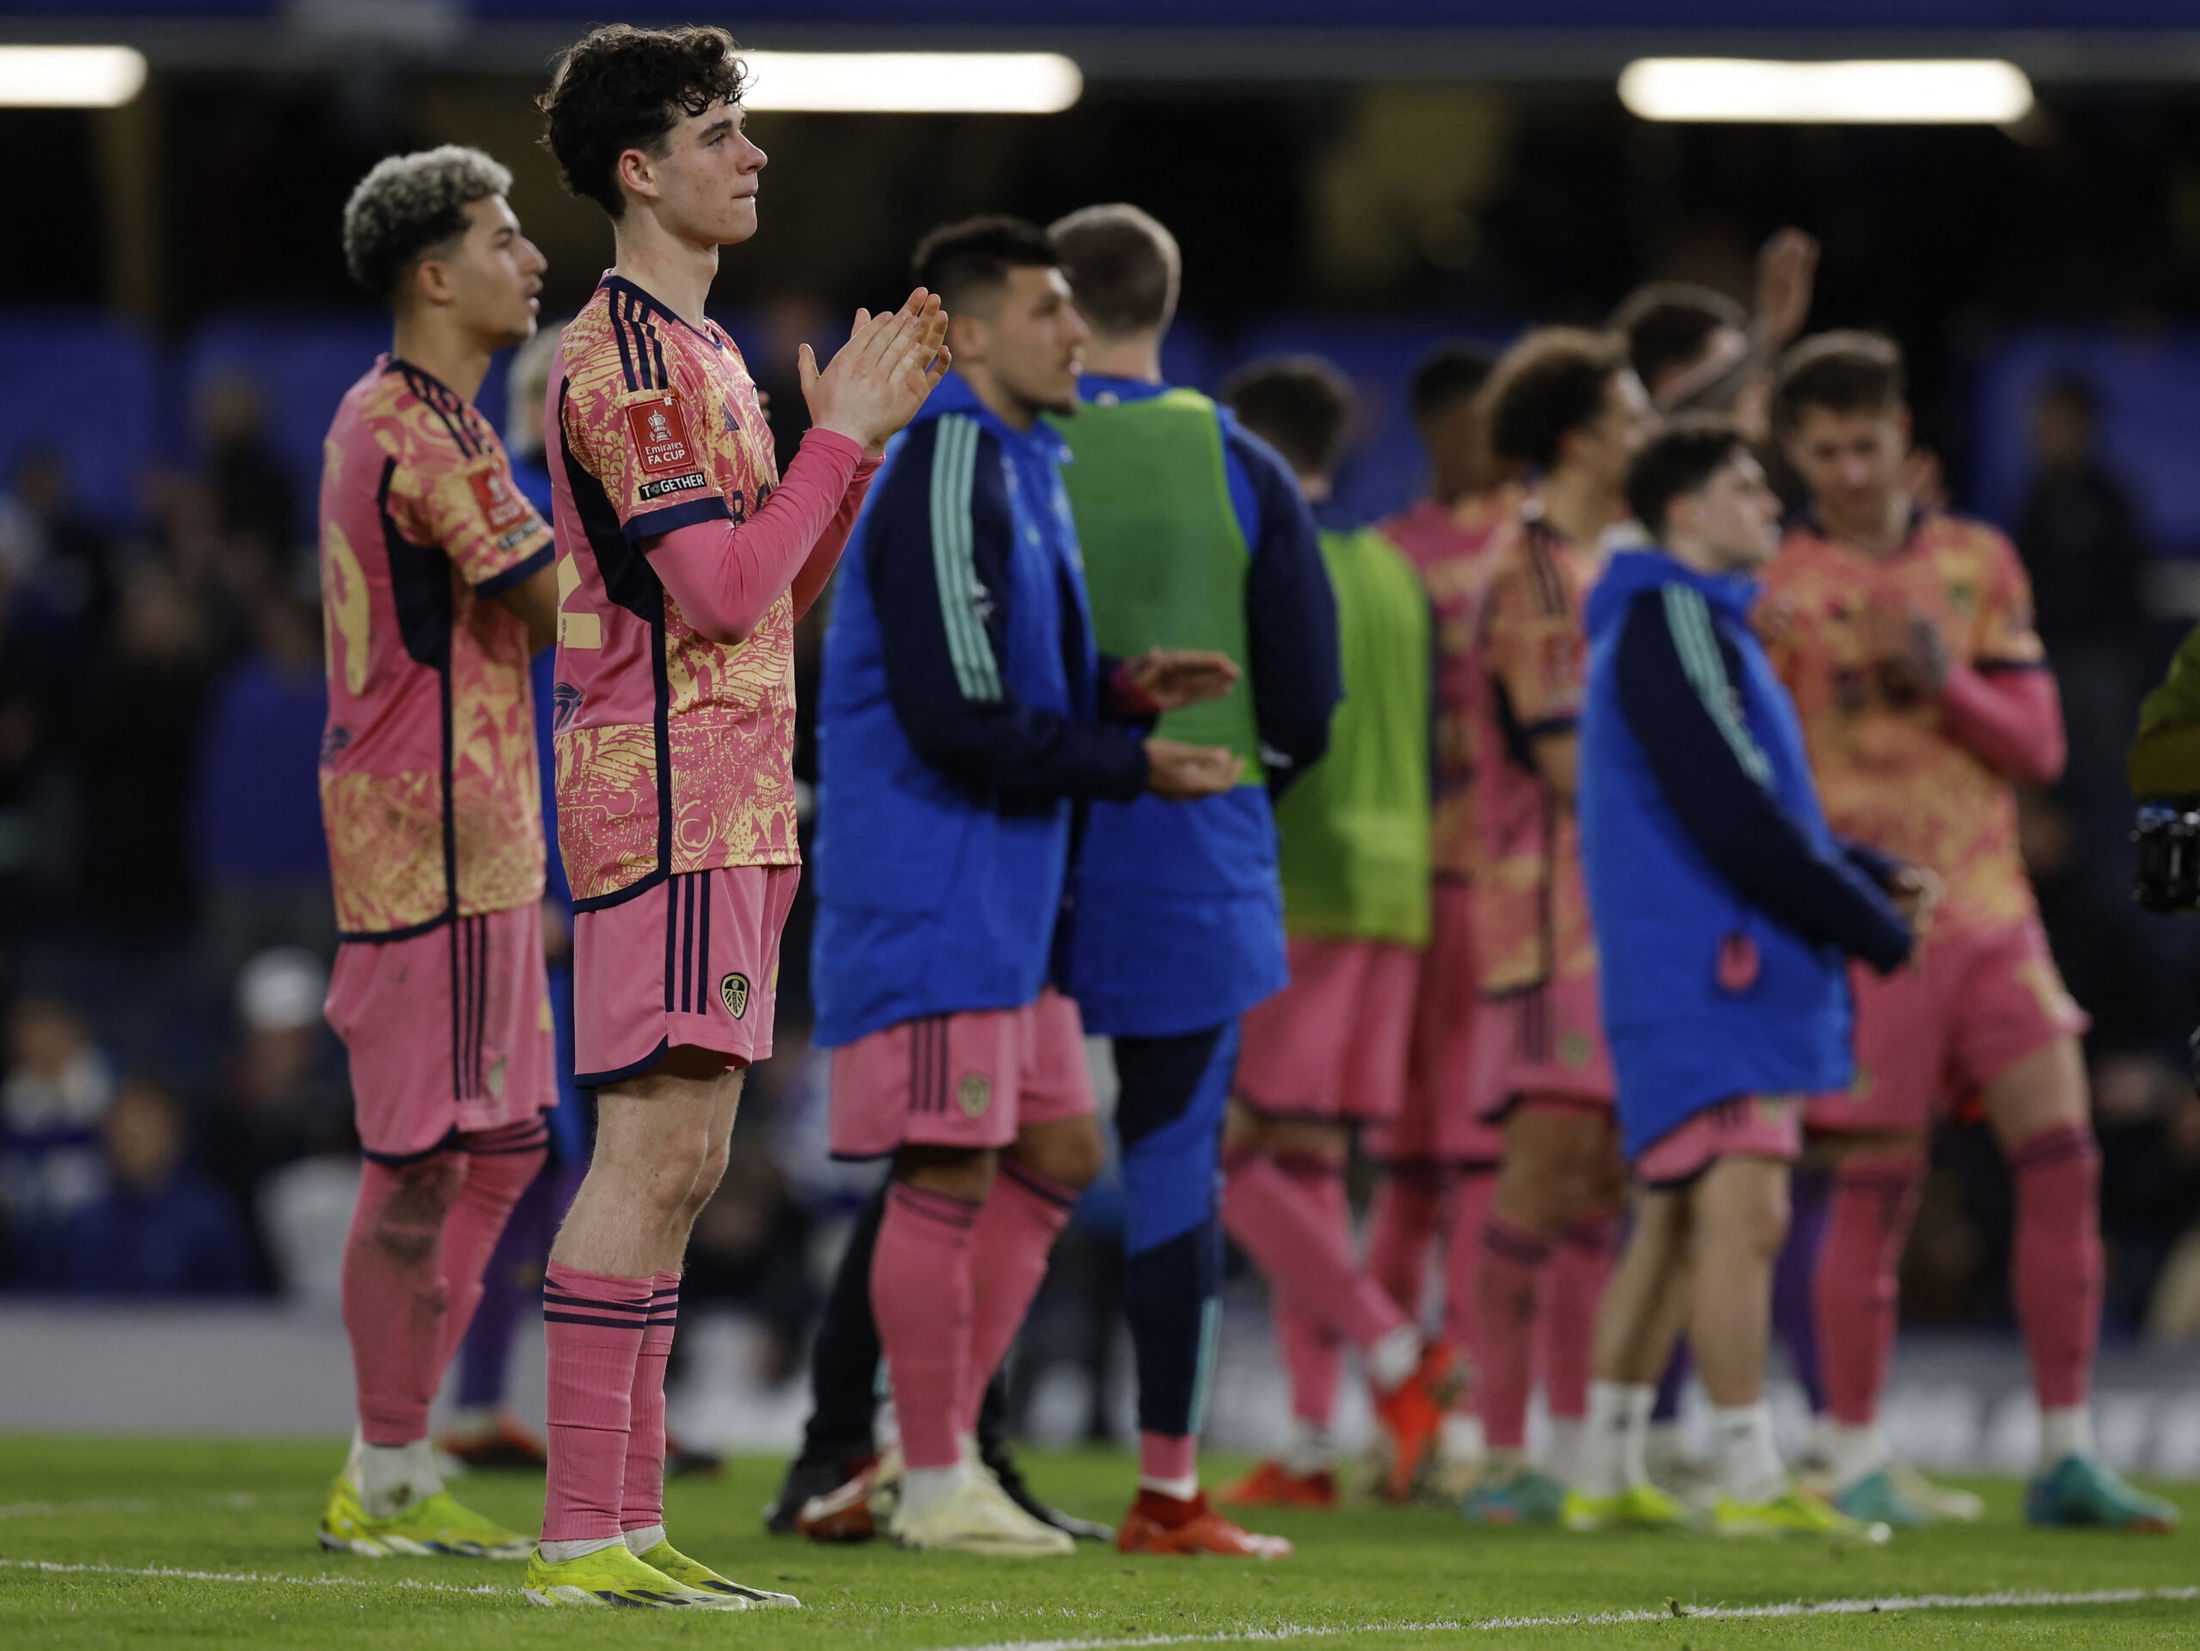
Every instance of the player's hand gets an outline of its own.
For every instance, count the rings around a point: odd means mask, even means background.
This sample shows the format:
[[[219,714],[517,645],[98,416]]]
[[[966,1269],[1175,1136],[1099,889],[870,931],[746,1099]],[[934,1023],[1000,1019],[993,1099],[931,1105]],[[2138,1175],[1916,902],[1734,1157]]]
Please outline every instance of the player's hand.
[[[808,343],[798,349],[798,375],[814,427],[832,430],[858,443],[870,457],[882,452],[887,441],[907,424],[952,364],[944,343],[948,319],[937,296],[918,287],[900,310],[877,315],[858,309],[848,342],[821,371]]]
[[[1223,696],[1241,679],[1241,668],[1225,654],[1217,651],[1155,648],[1124,662],[1124,677],[1128,685],[1164,712]]]
[[[1235,788],[1243,778],[1244,760],[1223,747],[1196,746],[1162,738],[1150,738],[1143,742],[1149,765],[1148,790],[1167,800],[1182,801],[1221,794]]]
[[[1908,707],[1939,696],[1945,685],[1951,662],[1949,647],[1937,623],[1928,616],[1905,608],[1876,606],[1867,611],[1866,629],[1880,691],[1891,705]]]
[[[1760,349],[1779,350],[1802,330],[1810,311],[1820,247],[1814,236],[1790,226],[1777,231],[1765,244],[1759,254],[1752,330]]]
[[[1913,961],[1927,933],[1934,912],[1944,895],[1944,884],[1937,874],[1928,867],[1906,863],[1896,873],[1889,893],[1891,900],[1910,926],[1914,938]]]

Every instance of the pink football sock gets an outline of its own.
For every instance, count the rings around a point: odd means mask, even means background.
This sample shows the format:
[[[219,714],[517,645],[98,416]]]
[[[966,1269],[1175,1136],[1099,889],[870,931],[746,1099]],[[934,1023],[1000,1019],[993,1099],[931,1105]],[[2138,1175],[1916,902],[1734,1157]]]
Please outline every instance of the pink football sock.
[[[503,1129],[462,1136],[465,1176],[443,1226],[442,1265],[449,1296],[436,1385],[471,1322],[483,1294],[485,1272],[512,1211],[540,1171],[547,1156],[548,1127],[539,1117]]]
[[[1276,1347],[1288,1377],[1293,1418],[1324,1429],[1332,1425],[1345,1343],[1333,1333],[1326,1331],[1280,1295],[1273,1303],[1271,1317]]]
[[[1075,1190],[1004,1157],[985,1205],[977,1216],[971,1236],[972,1318],[970,1348],[957,1415],[962,1431],[974,1432],[984,1392],[1010,1349],[1046,1273],[1051,1247],[1066,1222],[1077,1197]]]
[[[1426,1280],[1428,1255],[1442,1221],[1445,1177],[1440,1165],[1418,1162],[1390,1166],[1378,1182],[1369,1219],[1364,1270],[1385,1290],[1409,1318],[1418,1318]]]
[[[1533,1372],[1534,1330],[1541,1276],[1551,1255],[1551,1244],[1536,1233],[1493,1214],[1484,1226],[1478,1274],[1479,1326],[1483,1352],[1478,1374],[1476,1407],[1482,1417],[1489,1450],[1517,1453],[1525,1449],[1527,1412]]]
[[[1457,1179],[1453,1195],[1444,1272],[1444,1337],[1470,1374],[1481,1366],[1479,1275],[1481,1248],[1499,1178],[1495,1167],[1478,1165],[1467,1168]],[[1461,1408],[1470,1408],[1474,1384],[1471,1380],[1461,1389]]]
[[[2037,1401],[2042,1411],[2086,1404],[2099,1328],[2103,1288],[2103,1254],[2100,1233],[2100,1155],[2089,1124],[2067,1122],[2032,1135],[2008,1154],[2017,1193],[2011,1279],[2016,1311],[2030,1357]]]
[[[442,1267],[443,1230],[463,1172],[462,1158],[441,1152],[428,1159],[398,1166],[365,1160],[342,1266],[342,1307],[353,1359],[361,1437],[376,1446],[405,1445],[427,1437],[430,1405],[442,1374],[449,1300]]]
[[[1141,1486],[1168,1487],[1167,1493],[1188,1499],[1197,1493],[1197,1438],[1193,1435],[1171,1435],[1142,1431],[1140,1435],[1139,1478]]]
[[[950,1468],[959,1461],[959,1411],[971,1355],[974,1292],[973,1235],[980,1207],[949,1195],[896,1181],[889,1191],[871,1268],[872,1304],[891,1381],[905,1462],[913,1469]]]
[[[1888,1373],[1896,1327],[1899,1263],[1923,1187],[1924,1165],[1913,1154],[1856,1156],[1843,1161],[1835,1170],[1814,1281],[1820,1359],[1829,1414],[1843,1426],[1864,1427],[1874,1423]]]
[[[680,1271],[666,1270],[652,1275],[648,1317],[638,1351],[630,1399],[630,1421],[623,1479],[621,1529],[630,1531],[663,1524],[664,1463],[666,1452],[666,1372],[677,1328]]]
[[[1260,1155],[1232,1154],[1225,1162],[1224,1220],[1229,1236],[1258,1264],[1274,1296],[1288,1300],[1314,1323],[1366,1349],[1409,1322],[1394,1300],[1355,1264],[1339,1165],[1326,1159],[1300,1154]]]
[[[546,1542],[615,1539],[619,1538],[635,1379],[656,1280],[597,1274],[552,1263],[546,1269],[543,1296],[548,1375],[546,1509],[541,1540]]]
[[[1552,1254],[1540,1319],[1542,1375],[1548,1410],[1554,1418],[1573,1420],[1586,1416],[1597,1309],[1616,1256],[1619,1223],[1616,1217],[1601,1214],[1581,1217],[1566,1225]]]

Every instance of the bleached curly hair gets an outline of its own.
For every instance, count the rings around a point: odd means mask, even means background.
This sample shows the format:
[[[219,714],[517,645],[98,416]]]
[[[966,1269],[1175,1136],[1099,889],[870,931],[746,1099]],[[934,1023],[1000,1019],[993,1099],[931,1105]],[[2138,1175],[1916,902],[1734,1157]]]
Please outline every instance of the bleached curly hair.
[[[467,226],[465,207],[477,200],[508,193],[513,179],[509,170],[478,149],[446,144],[429,150],[387,157],[377,163],[352,191],[343,215],[342,243],[349,274],[377,298],[394,301],[401,281],[425,254],[463,234]]]

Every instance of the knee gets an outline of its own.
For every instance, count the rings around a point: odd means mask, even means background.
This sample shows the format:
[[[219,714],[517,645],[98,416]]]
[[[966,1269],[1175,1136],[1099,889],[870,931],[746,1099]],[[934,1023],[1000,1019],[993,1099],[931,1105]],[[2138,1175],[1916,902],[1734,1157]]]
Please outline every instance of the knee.
[[[896,1181],[972,1204],[982,1204],[990,1193],[998,1156],[993,1151],[905,1145],[897,1155],[893,1174]]]
[[[368,1172],[385,1183],[370,1229],[372,1244],[395,1259],[409,1265],[426,1261],[437,1249],[444,1221],[464,1179],[463,1166],[454,1154],[440,1153],[429,1159],[402,1165],[373,1165]]]
[[[1737,1213],[1736,1238],[1753,1258],[1768,1265],[1776,1259],[1785,1241],[1790,1219],[1790,1201],[1787,1177],[1771,1176],[1745,1201]]]
[[[706,1146],[695,1164],[687,1193],[677,1213],[689,1222],[693,1221],[709,1203],[723,1182],[730,1158],[730,1141],[720,1140]]]
[[[1088,1118],[1077,1121],[1081,1127],[1052,1129],[1019,1140],[1014,1154],[1018,1161],[1037,1174],[1079,1193],[1097,1178],[1105,1164],[1105,1147],[1096,1121]]]
[[[622,1200],[642,1213],[668,1220],[699,1209],[725,1168],[724,1144],[713,1146],[701,1133],[670,1135],[635,1144],[625,1152],[606,1152],[601,1144],[591,1167],[591,1177],[605,1173],[615,1178]]]

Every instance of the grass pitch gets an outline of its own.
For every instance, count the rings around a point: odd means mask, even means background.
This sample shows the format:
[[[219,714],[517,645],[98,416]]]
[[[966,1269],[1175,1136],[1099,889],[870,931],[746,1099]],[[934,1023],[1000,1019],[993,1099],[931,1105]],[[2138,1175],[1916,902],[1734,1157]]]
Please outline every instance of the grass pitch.
[[[360,1650],[732,1642],[766,1651],[1016,1648],[1027,1651],[1304,1638],[1317,1647],[1505,1646],[1710,1651],[1728,1647],[2195,1646],[2200,1631],[2200,1538],[2032,1531],[2021,1524],[2015,1485],[1980,1483],[1991,1507],[1985,1524],[1913,1533],[1880,1550],[1665,1535],[1575,1537],[1562,1532],[1472,1530],[1443,1509],[1359,1508],[1332,1515],[1274,1515],[1258,1523],[1299,1543],[1297,1557],[1273,1563],[1131,1559],[1083,1546],[1074,1559],[1018,1562],[904,1554],[884,1545],[830,1549],[762,1535],[757,1513],[776,1483],[779,1462],[735,1461],[719,1482],[676,1481],[667,1508],[676,1541],[736,1577],[803,1596],[807,1611],[710,1614],[531,1610],[519,1598],[520,1565],[458,1561],[369,1561],[321,1554],[312,1531],[340,1443],[0,1438],[0,1646],[356,1647]],[[1130,1468],[1122,1456],[1088,1454],[1029,1460],[1033,1482],[1074,1510],[1112,1519],[1126,1500]],[[535,1528],[542,1487],[533,1477],[477,1474],[457,1483],[462,1498],[519,1529]],[[1836,1602],[1834,1611],[1735,1615]]]

